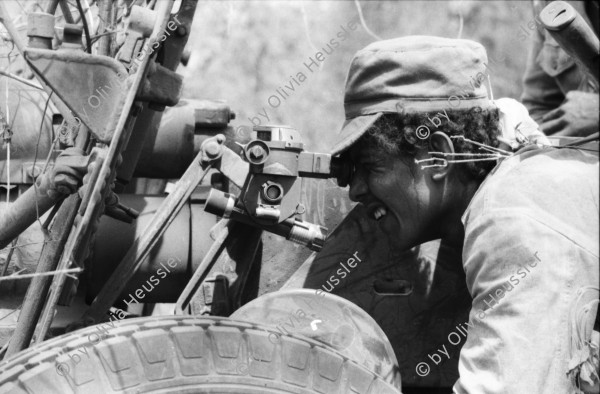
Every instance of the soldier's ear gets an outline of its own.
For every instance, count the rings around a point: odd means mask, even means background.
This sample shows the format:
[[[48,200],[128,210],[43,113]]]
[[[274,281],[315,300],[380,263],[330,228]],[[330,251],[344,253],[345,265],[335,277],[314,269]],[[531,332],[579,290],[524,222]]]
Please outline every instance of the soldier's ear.
[[[431,157],[439,158],[438,163],[443,164],[439,166],[428,168],[432,171],[430,173],[434,181],[439,181],[444,179],[454,168],[454,164],[446,162],[449,159],[454,159],[453,155],[455,152],[453,143],[451,139],[447,134],[440,131],[436,131],[431,135],[429,143],[429,152]]]

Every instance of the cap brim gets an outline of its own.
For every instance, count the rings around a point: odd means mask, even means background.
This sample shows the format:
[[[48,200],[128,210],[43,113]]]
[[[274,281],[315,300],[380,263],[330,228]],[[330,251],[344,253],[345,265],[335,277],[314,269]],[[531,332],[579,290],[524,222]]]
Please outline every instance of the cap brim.
[[[375,114],[358,116],[349,120],[346,120],[338,136],[337,141],[331,151],[331,155],[336,155],[342,153],[360,139],[364,134],[384,113],[377,113]]]

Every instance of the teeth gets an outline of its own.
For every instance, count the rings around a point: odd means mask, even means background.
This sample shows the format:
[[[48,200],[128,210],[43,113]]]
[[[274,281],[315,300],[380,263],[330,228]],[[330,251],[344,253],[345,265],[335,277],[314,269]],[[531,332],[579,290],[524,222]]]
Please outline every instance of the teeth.
[[[386,208],[382,207],[378,207],[373,214],[375,219],[378,220],[385,215],[386,215],[387,211]]]

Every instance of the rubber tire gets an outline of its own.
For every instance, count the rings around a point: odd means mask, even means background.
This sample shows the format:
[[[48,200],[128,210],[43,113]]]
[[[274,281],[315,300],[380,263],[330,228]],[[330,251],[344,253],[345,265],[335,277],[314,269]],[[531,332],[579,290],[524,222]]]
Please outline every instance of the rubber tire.
[[[64,394],[71,393],[241,393],[248,394],[281,393],[323,393],[398,394],[399,392],[372,372],[344,357],[336,351],[306,337],[284,334],[275,345],[269,339],[269,334],[277,332],[271,327],[217,317],[163,316],[159,317],[146,317],[106,323],[81,329],[44,342],[37,346],[27,349],[0,363],[0,393],[27,394],[50,393]]]

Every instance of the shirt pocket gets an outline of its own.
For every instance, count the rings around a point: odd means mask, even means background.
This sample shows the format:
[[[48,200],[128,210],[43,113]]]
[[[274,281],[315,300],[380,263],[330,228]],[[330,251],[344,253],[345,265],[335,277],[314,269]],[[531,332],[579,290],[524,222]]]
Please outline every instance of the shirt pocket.
[[[562,73],[575,65],[575,61],[552,39],[546,39],[540,52],[536,60],[546,74],[552,77],[556,77]]]

